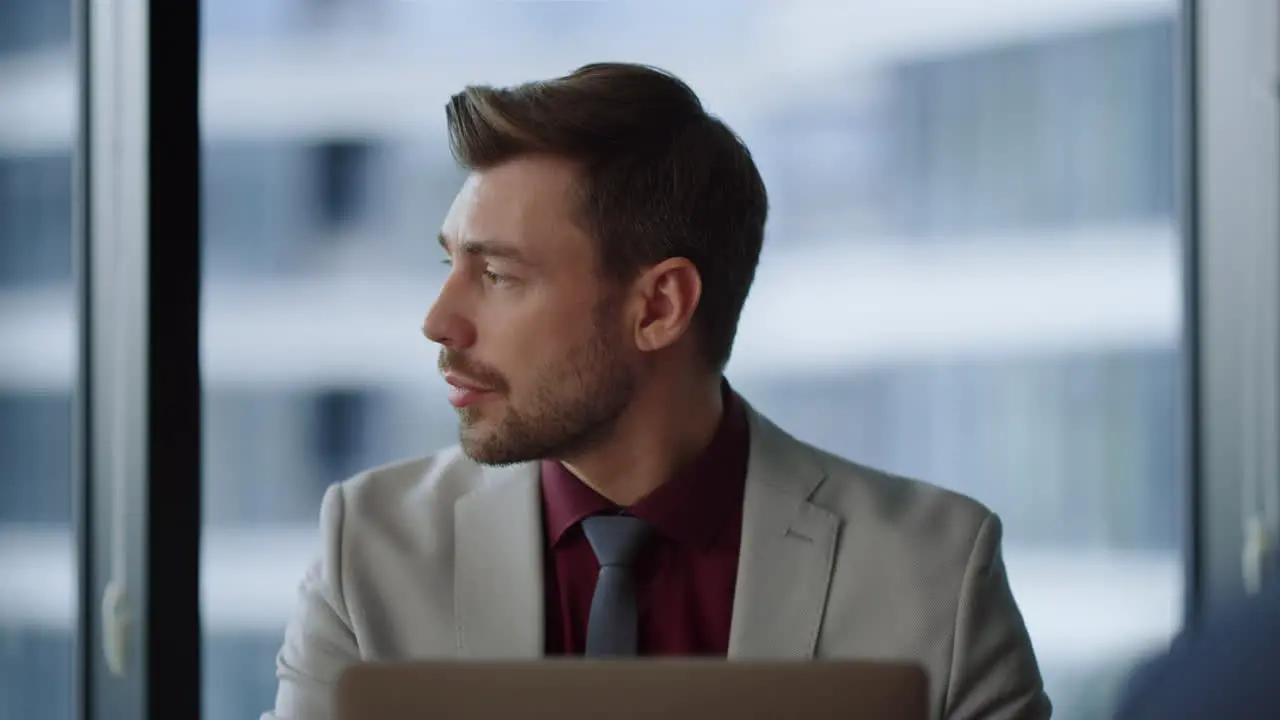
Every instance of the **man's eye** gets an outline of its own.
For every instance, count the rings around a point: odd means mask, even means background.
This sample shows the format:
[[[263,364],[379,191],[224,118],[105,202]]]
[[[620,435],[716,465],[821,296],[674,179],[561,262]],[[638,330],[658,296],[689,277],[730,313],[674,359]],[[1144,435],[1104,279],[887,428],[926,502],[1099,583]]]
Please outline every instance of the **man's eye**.
[[[507,276],[500,274],[488,269],[486,269],[483,274],[486,280],[492,284],[497,285],[505,284],[509,279]]]

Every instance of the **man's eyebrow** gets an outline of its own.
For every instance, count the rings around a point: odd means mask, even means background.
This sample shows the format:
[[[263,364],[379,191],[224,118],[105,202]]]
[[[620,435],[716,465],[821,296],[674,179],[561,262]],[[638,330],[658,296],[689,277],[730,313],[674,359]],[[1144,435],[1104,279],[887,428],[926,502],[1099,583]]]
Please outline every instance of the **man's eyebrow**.
[[[490,240],[468,240],[461,243],[460,251],[469,255],[502,258],[526,263],[530,261],[516,248],[506,244]],[[442,232],[438,237],[439,244],[446,252],[450,252],[451,242]]]

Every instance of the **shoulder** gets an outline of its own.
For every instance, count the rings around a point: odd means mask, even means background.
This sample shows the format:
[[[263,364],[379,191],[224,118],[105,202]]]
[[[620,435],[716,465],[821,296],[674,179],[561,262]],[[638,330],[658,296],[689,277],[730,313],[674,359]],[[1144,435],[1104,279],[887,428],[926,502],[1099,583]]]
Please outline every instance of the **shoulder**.
[[[419,527],[430,524],[431,520],[451,520],[454,505],[462,498],[485,483],[484,468],[468,458],[457,445],[430,455],[397,461],[367,470],[328,488],[322,505],[321,523],[327,532],[340,525],[347,531],[365,525],[374,525],[386,528],[402,525]]]
[[[771,484],[783,483],[802,493],[810,505],[833,516],[840,525],[836,565],[854,570],[862,576],[891,576],[895,583],[906,583],[915,587],[939,587],[940,582],[958,595],[966,574],[1000,564],[1002,530],[999,518],[984,504],[966,495],[919,480],[907,478],[863,465],[798,440],[757,413],[753,421],[752,456]]]
[[[798,482],[792,478],[811,478],[798,485],[810,503],[831,513],[841,520],[847,534],[859,539],[879,543],[898,543],[922,551],[933,549],[954,556],[958,547],[971,548],[986,528],[999,532],[999,521],[986,506],[971,497],[920,480],[908,478],[861,464],[816,447],[794,437],[757,412],[753,420],[753,452],[766,456],[770,474],[788,475],[781,482]]]
[[[998,517],[982,503],[969,496],[922,481],[901,476],[863,465],[797,439],[747,403],[751,432],[751,460],[749,473],[802,494],[808,503],[834,516],[841,523],[840,553],[852,552],[852,559],[873,560],[878,566],[893,558],[926,565],[963,569],[975,562],[985,564],[1000,552],[1001,527]]]
[[[961,596],[973,591],[967,578],[1002,575],[1000,520],[985,505],[968,496],[919,480],[911,479],[863,465],[798,440],[759,415],[753,423],[752,454],[762,480],[791,487],[802,495],[809,506],[829,515],[838,525],[834,559],[838,577],[858,578],[861,596],[872,606],[905,609],[903,597],[916,598],[921,606],[912,611],[913,617],[937,616],[938,623],[955,616]],[[878,593],[876,601],[869,600],[869,593]]]
[[[977,538],[984,525],[998,524],[998,519],[987,506],[971,497],[921,480],[905,477],[863,465],[807,445],[808,450],[823,469],[826,477],[814,494],[813,501],[832,510],[849,521],[861,523],[895,535],[921,542],[933,541],[949,545],[967,538],[971,542]]]
[[[864,465],[819,448],[795,437],[745,402],[751,430],[751,466],[772,476],[769,482],[780,482],[804,493],[809,501],[832,512],[846,520],[855,518],[880,521],[907,527],[941,526],[942,531],[975,531],[993,515],[986,506],[970,497],[921,480],[909,478]]]

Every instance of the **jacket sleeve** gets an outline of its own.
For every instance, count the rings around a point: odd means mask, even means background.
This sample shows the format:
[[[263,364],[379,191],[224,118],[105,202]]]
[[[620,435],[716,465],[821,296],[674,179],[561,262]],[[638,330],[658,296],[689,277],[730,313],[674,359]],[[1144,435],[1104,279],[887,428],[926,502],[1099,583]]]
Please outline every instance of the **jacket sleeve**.
[[[943,716],[949,720],[1045,720],[1051,717],[1052,711],[1025,624],[1010,588],[1001,553],[1001,523],[996,515],[989,513],[978,530],[962,583],[957,611],[952,660]]]
[[[339,676],[346,667],[358,662],[360,654],[356,638],[342,594],[342,565],[344,506],[343,485],[335,484],[326,491],[322,502],[320,524],[322,542],[320,556],[308,569],[300,585],[296,610],[286,629],[283,645],[277,656],[278,688],[274,710],[263,715],[261,720],[328,720],[331,716],[332,693]]]

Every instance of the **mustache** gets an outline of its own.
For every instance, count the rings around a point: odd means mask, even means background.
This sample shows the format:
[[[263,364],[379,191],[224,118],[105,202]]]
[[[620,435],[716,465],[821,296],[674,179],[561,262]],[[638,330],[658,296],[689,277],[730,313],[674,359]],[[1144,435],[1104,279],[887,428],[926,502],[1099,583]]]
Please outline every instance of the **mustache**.
[[[495,391],[505,390],[506,384],[501,374],[496,370],[476,362],[467,357],[457,350],[446,348],[441,348],[438,358],[438,369],[441,375],[452,372],[478,384]]]

